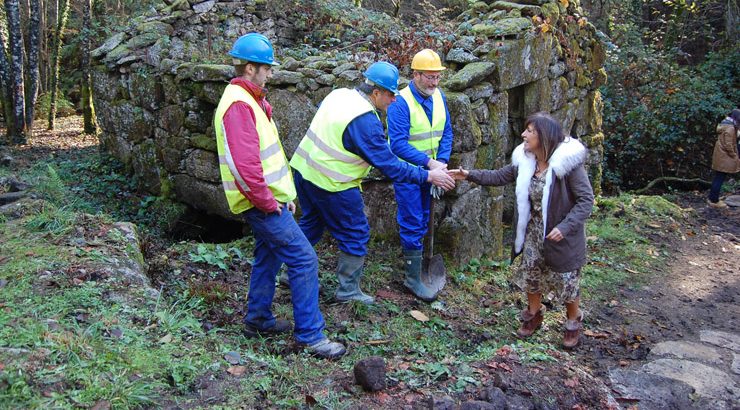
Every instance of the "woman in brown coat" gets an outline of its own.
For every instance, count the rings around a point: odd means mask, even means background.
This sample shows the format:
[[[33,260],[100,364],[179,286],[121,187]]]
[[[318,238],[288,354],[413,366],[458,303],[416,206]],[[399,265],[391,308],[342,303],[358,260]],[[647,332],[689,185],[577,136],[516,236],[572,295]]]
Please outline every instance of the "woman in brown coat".
[[[457,169],[448,172],[457,180],[467,179],[478,184],[500,186],[516,181],[517,220],[513,256],[522,253],[522,260],[517,272],[517,285],[527,293],[528,307],[519,314],[522,323],[517,332],[519,336],[525,338],[531,336],[543,321],[544,307],[541,302],[543,295],[554,294],[555,298],[566,305],[566,317],[563,345],[567,348],[573,348],[578,344],[582,326],[583,314],[579,307],[579,293],[580,269],[586,262],[585,222],[591,212],[594,196],[584,165],[586,150],[582,143],[575,139],[565,136],[559,123],[548,114],[540,112],[527,117],[522,135],[524,142],[514,150],[511,164],[497,170],[471,170]]]
[[[738,157],[738,148],[737,143],[740,121],[740,109],[734,109],[727,118],[720,122],[717,127],[717,133],[718,137],[714,148],[712,160],[712,168],[715,172],[708,199],[709,206],[719,208],[723,208],[727,206],[724,201],[720,201],[719,198],[721,187],[727,175],[740,172],[740,160]]]

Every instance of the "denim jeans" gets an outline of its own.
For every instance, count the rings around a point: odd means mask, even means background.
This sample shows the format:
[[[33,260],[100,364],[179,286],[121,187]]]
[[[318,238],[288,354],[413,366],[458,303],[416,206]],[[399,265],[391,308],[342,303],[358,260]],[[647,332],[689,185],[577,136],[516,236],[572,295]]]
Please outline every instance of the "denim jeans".
[[[275,289],[276,276],[282,264],[286,264],[289,279],[295,326],[294,337],[298,343],[310,344],[325,338],[323,331],[325,323],[319,307],[318,262],[316,253],[295,221],[291,212],[284,207],[280,216],[277,212],[267,214],[253,207],[244,213],[244,218],[251,226],[255,240],[254,260],[250,280],[245,323],[263,330],[274,326],[276,320],[271,310]]]
[[[718,202],[722,185],[728,173],[721,172],[715,170],[709,195],[708,197],[709,201],[714,203]]]

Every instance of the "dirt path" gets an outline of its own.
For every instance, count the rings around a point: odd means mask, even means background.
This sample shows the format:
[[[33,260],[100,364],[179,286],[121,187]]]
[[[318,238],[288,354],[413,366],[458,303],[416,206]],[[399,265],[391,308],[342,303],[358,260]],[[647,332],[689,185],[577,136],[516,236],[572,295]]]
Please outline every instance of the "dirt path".
[[[592,368],[595,374],[613,383],[612,388],[623,395],[622,404],[639,403],[639,409],[660,408],[702,408],[710,402],[714,408],[737,408],[737,388],[740,384],[740,352],[731,347],[740,347],[740,219],[740,208],[714,209],[707,206],[701,194],[684,194],[678,200],[683,208],[694,208],[696,215],[692,225],[683,227],[684,239],[668,244],[672,258],[663,274],[658,275],[646,285],[632,289],[624,285],[619,298],[603,306],[592,307],[589,323],[592,331],[601,337],[587,337],[578,355],[581,363]],[[713,343],[709,334],[721,334],[727,343]],[[716,385],[716,391],[707,391],[706,383]],[[674,362],[675,359],[687,359],[687,362]],[[680,401],[668,402],[672,397]]]

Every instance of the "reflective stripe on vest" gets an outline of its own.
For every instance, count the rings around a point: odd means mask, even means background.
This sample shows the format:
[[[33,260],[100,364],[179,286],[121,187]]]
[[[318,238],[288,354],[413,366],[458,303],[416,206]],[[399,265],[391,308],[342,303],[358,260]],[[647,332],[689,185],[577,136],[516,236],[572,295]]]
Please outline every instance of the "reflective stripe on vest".
[[[370,165],[361,157],[345,149],[342,140],[343,134],[350,122],[359,116],[371,111],[375,112],[373,106],[356,90],[344,88],[332,91],[322,102],[312,121],[308,131],[301,141],[289,164],[301,173],[304,179],[325,190],[332,192],[336,192],[360,186],[362,179],[370,172]]]
[[[277,129],[273,121],[268,119],[262,108],[248,92],[240,86],[230,84],[225,89],[214,116],[214,127],[216,132],[217,146],[223,189],[231,212],[239,214],[255,206],[242,194],[249,192],[249,188],[236,169],[229,147],[223,120],[225,113],[234,102],[240,101],[248,104],[255,114],[256,130],[259,136],[260,152],[260,158],[265,182],[277,201],[283,203],[292,201],[296,196],[295,186],[278,135]]]
[[[418,102],[414,96],[409,86],[400,91],[400,95],[404,98],[409,108],[410,114],[409,144],[418,150],[435,160],[439,149],[439,144],[441,140],[446,123],[446,113],[442,96],[441,91],[437,88],[432,96],[433,101],[432,118],[431,125],[428,117],[423,108]]]

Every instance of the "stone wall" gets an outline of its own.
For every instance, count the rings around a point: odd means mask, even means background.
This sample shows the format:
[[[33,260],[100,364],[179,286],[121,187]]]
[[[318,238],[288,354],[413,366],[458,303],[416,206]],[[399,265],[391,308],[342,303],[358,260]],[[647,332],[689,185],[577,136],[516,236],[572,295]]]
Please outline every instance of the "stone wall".
[[[275,40],[278,49],[295,34],[284,21],[273,19],[261,1],[198,1],[176,0],[163,5],[158,12],[133,21],[129,30],[115,35],[93,53],[98,62],[94,76],[96,110],[103,132],[100,139],[106,149],[133,169],[143,189],[158,195],[171,195],[197,209],[231,218],[220,185],[212,116],[223,89],[234,74],[232,66],[209,63],[204,49],[220,51],[214,59],[226,62],[224,47],[244,32],[261,31]],[[447,67],[441,87],[447,95],[455,135],[451,167],[492,168],[504,165],[519,139],[525,117],[534,111],[546,110],[562,121],[566,131],[582,140],[590,148],[589,170],[595,190],[599,192],[602,149],[601,117],[602,105],[598,87],[605,81],[603,45],[597,40],[594,27],[579,15],[578,2],[531,0],[517,2],[479,1],[460,17],[453,47],[443,56]],[[300,59],[283,58],[269,85],[269,99],[289,157],[304,134],[319,102],[335,87],[351,86],[361,79],[361,71],[376,56],[359,53],[341,61],[331,54]],[[501,223],[506,203],[512,203],[510,192],[500,188],[485,188],[464,182],[435,205],[437,249],[455,264],[466,263],[470,258],[484,256],[499,257],[504,254]],[[366,209],[374,234],[391,240],[397,237],[392,185],[375,171],[363,185]],[[228,39],[215,45],[214,38]]]

